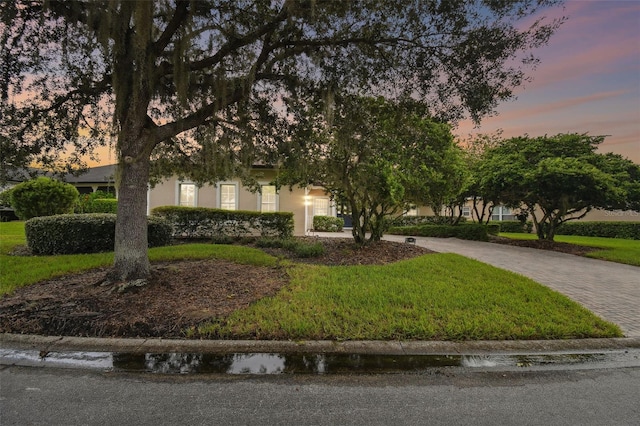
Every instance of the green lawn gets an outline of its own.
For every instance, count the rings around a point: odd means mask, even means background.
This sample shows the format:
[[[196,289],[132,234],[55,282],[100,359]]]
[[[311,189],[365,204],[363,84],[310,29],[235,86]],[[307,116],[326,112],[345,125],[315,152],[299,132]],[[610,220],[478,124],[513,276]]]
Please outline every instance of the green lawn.
[[[291,265],[287,267],[291,278],[291,283],[273,297],[262,299],[246,309],[190,332],[192,337],[219,338],[303,339],[422,339],[431,340],[550,339],[623,336],[619,328],[600,319],[567,298],[526,278],[461,256],[450,254],[432,254],[389,265],[332,267],[305,265]],[[106,265],[112,261],[112,253],[83,255],[47,256],[9,256],[11,248],[24,242],[23,225],[18,223],[0,223],[0,253],[1,271],[0,294],[9,293],[18,287],[55,276]],[[257,265],[275,265],[278,260],[258,250],[239,246],[187,244],[176,246],[156,248],[149,251],[152,260],[217,257]]]
[[[263,299],[252,306],[229,317],[201,327],[192,333],[211,338],[301,339],[450,340],[554,339],[588,337],[620,336],[620,329],[603,321],[567,298],[527,278],[454,254],[432,254],[388,265],[331,267],[302,265],[291,269],[291,285],[274,297]]]
[[[603,249],[589,253],[585,256],[637,266],[640,266],[640,240],[633,240],[612,238],[573,236],[556,235],[555,241],[591,247],[601,248]],[[520,239],[533,240],[537,239],[536,234],[516,233],[500,233],[500,236],[516,239]]]

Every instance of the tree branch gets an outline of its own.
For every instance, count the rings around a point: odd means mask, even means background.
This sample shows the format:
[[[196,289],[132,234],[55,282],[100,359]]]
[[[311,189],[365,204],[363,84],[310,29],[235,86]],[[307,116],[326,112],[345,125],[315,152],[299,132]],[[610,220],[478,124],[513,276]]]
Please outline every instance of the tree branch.
[[[153,45],[154,50],[157,56],[165,49],[170,42],[174,34],[175,34],[189,14],[189,0],[178,0],[175,12],[171,20],[163,32]]]

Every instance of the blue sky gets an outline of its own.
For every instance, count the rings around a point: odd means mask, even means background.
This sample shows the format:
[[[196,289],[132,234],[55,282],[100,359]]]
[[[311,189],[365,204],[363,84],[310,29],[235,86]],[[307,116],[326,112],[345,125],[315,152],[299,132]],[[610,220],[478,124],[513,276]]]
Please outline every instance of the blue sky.
[[[548,45],[534,52],[542,60],[535,71],[530,73],[534,80],[516,91],[517,99],[500,105],[497,116],[484,119],[479,129],[467,121],[460,124],[456,132],[461,138],[474,133],[492,133],[501,128],[505,137],[524,135],[536,136],[570,132],[587,133],[591,135],[609,135],[601,146],[601,152],[617,152],[640,164],[640,0],[568,0],[563,7],[546,12],[547,16],[565,15],[569,18],[552,37]]]

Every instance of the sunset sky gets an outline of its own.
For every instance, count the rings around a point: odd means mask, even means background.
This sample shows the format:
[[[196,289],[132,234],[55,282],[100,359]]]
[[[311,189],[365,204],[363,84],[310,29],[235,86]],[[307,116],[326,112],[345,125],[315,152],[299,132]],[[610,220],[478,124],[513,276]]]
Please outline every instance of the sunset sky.
[[[505,137],[527,134],[535,136],[574,132],[596,135],[609,135],[601,146],[601,152],[617,152],[640,164],[640,0],[568,0],[563,10],[558,8],[546,16],[563,15],[569,18],[552,37],[549,45],[536,51],[542,62],[532,74],[533,81],[517,91],[517,99],[501,105],[498,110],[499,115],[485,119],[479,129],[474,129],[470,122],[461,123],[456,132],[461,138],[473,133],[492,133],[501,128]]]
[[[499,105],[497,116],[484,119],[480,127],[476,129],[470,121],[461,122],[455,132],[462,139],[476,133],[490,134],[502,128],[504,137],[525,135],[536,136],[575,132],[596,135],[608,135],[600,151],[619,153],[640,164],[640,0],[568,0],[562,8],[556,8],[546,11],[547,16],[565,16],[569,18],[551,39],[548,45],[534,52],[542,60],[536,70],[531,72],[532,82],[517,90],[517,99]],[[100,154],[101,164],[115,163],[115,155],[105,152]]]

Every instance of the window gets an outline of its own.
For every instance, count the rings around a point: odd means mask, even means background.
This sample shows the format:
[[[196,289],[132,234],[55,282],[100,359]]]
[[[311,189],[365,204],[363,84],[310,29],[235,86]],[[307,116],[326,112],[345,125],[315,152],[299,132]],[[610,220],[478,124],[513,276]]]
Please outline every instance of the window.
[[[236,188],[236,184],[220,184],[220,208],[228,210],[237,210]]]
[[[315,198],[313,202],[313,215],[316,216],[328,216],[329,214],[329,199],[327,198]]]
[[[466,218],[470,218],[471,216],[471,207],[467,206],[463,206],[462,209],[462,216]]]
[[[195,184],[191,183],[179,183],[179,191],[178,200],[180,206],[195,207],[196,205],[196,188]]]
[[[515,214],[513,212],[510,208],[503,206],[496,206],[493,210],[491,218],[492,221],[507,221],[516,220]]]
[[[277,212],[277,196],[276,187],[271,185],[261,185],[261,191],[260,212]]]

